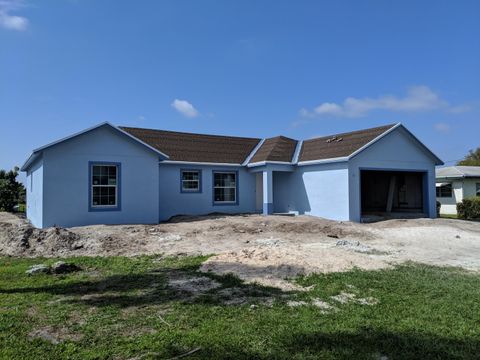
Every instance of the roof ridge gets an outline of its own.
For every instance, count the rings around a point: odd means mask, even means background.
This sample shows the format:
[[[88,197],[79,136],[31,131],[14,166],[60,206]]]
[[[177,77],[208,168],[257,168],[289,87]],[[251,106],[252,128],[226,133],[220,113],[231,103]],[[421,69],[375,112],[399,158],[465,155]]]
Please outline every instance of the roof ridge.
[[[206,136],[224,138],[233,138],[242,139],[257,140],[261,140],[261,138],[249,137],[237,136],[231,135],[227,135],[207,134],[203,133],[185,132],[169,130],[158,129],[144,128],[140,127],[118,126],[118,128],[123,129],[127,129],[144,130],[149,131],[164,132],[173,134],[188,135],[195,135]]]
[[[326,138],[342,136],[343,135],[350,135],[362,132],[375,130],[383,128],[386,128],[385,132],[386,131],[397,125],[399,123],[391,123],[393,124],[389,124],[370,128],[366,128],[348,132],[337,133],[328,135],[315,137],[310,139],[304,140],[304,142],[307,141],[317,140]]]
[[[283,139],[297,141],[299,140],[292,138],[282,135],[277,135],[277,136],[266,138],[266,140],[275,139]]]
[[[277,141],[267,154],[266,157],[267,158],[275,151],[276,151],[279,145]],[[280,135],[273,138],[269,138],[271,139],[276,139],[274,138],[283,139],[291,140],[296,142],[297,145],[298,141],[299,140],[297,140]]]

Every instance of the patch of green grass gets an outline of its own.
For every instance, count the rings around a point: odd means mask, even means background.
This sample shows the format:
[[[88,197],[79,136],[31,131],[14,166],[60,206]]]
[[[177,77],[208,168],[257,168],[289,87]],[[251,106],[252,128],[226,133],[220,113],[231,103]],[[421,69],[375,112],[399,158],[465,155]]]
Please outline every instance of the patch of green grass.
[[[440,214],[441,219],[442,218],[449,219],[458,219],[458,215],[456,214]]]
[[[205,257],[161,258],[150,257],[73,258],[66,260],[82,267],[82,271],[66,275],[43,275],[27,276],[24,271],[32,264],[45,263],[50,264],[59,259],[26,259],[0,258],[0,359],[85,359],[170,358],[198,348],[188,359],[244,358],[269,359],[370,359],[384,355],[391,359],[446,358],[477,359],[480,351],[480,275],[453,268],[440,268],[412,264],[382,271],[356,271],[309,276],[297,280],[301,285],[313,287],[310,291],[284,294],[277,290],[254,285],[246,285],[234,276],[205,275],[221,286],[194,295],[168,286],[168,279],[186,280],[206,276],[196,271]],[[330,298],[344,291],[359,298],[375,298],[379,304],[363,306],[354,300],[341,305]],[[248,300],[239,305],[224,303],[224,294],[232,289],[237,289],[234,296],[244,297]],[[320,298],[337,309],[325,312],[311,303]],[[309,305],[293,307],[287,305],[288,300],[303,301]]]

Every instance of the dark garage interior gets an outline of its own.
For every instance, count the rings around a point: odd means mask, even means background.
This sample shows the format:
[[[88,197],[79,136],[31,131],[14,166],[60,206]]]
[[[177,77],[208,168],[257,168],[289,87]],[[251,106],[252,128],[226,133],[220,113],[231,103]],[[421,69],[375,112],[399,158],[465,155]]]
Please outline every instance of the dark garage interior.
[[[393,171],[365,170],[361,170],[361,206],[362,216],[375,215],[379,216],[400,218],[403,217],[419,217],[426,216],[424,207],[426,203],[423,187],[425,173],[421,172]]]

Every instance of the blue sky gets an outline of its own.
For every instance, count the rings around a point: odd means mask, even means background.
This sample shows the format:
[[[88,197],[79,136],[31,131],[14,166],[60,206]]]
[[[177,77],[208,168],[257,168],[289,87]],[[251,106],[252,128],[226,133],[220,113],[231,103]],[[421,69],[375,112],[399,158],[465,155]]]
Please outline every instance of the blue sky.
[[[124,125],[182,131],[262,137],[268,137],[280,134],[300,139],[397,122],[402,122],[445,161],[460,159],[470,149],[480,145],[480,1],[341,1],[175,0],[169,1],[75,0],[0,0],[0,168],[10,168],[23,162],[32,149],[103,121]]]

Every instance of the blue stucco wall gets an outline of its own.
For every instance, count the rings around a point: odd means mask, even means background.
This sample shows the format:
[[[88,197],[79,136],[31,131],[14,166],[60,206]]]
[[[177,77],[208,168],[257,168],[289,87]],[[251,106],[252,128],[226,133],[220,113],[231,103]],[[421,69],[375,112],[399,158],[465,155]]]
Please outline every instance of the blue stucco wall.
[[[94,224],[156,223],[159,217],[158,204],[159,192],[158,165],[159,159],[157,154],[131,139],[106,125],[44,150],[43,159],[44,188],[43,219],[42,227],[46,227],[55,225],[67,227]],[[93,212],[89,211],[89,165],[91,161],[100,162],[116,162],[121,164],[121,211]]]
[[[427,199],[428,202],[427,207],[429,217],[436,217],[435,193],[435,165],[433,160],[426,151],[413,140],[403,128],[398,128],[393,131],[352,158],[349,162],[350,216],[351,221],[360,221],[361,216],[360,193],[360,169],[378,169],[410,171],[424,171],[427,175],[427,179],[425,187],[428,194]]]
[[[282,212],[297,211],[301,214],[305,214],[322,217],[334,220],[349,220],[349,207],[348,166],[346,162],[329,164],[300,166],[293,173],[285,172],[273,172],[274,196],[274,212]]]
[[[26,188],[27,208],[26,209],[27,217],[31,222],[34,226],[39,228],[43,227],[43,159],[41,158],[34,163],[30,166],[31,167],[27,173],[26,184]]]
[[[202,170],[202,191],[199,193],[184,193],[180,192],[180,169],[189,169],[188,165],[171,164],[161,163],[158,168],[160,182],[159,189],[159,220],[164,221],[175,215],[198,215],[216,212],[231,213],[252,213],[256,211],[256,175],[247,171],[247,169],[241,167],[200,165],[194,164],[190,168]],[[212,171],[238,171],[238,179],[239,183],[238,196],[238,205],[213,205],[213,186]]]
[[[56,225],[66,227],[94,224],[156,223],[177,215],[198,215],[216,212],[229,213],[252,213],[260,211],[264,195],[262,184],[262,171],[271,171],[273,175],[273,212],[295,212],[337,220],[360,221],[360,169],[373,169],[419,171],[427,173],[425,187],[428,193],[426,206],[429,216],[435,217],[435,165],[430,155],[410,137],[404,129],[398,128],[347,162],[301,166],[296,167],[275,164],[254,168],[191,164],[176,164],[160,162],[159,155],[107,125],[106,125],[45,149],[41,158],[31,165],[27,173],[27,216],[35,227],[46,227]],[[91,162],[119,163],[121,167],[121,208],[117,211],[89,211],[89,166]],[[213,203],[213,171],[238,171],[238,204],[219,205]],[[180,169],[197,169],[202,171],[201,193],[185,193],[180,190]],[[31,182],[33,173],[33,189]]]

